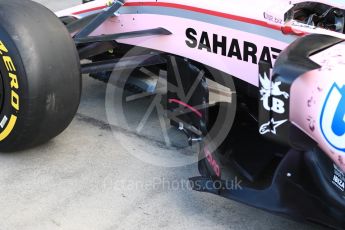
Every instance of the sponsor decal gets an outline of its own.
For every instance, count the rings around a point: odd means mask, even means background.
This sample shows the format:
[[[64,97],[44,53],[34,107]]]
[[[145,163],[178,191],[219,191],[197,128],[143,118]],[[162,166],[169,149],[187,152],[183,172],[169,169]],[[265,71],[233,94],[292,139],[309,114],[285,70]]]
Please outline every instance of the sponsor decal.
[[[277,133],[277,128],[289,120],[285,119],[287,120],[275,121],[273,117],[270,121],[262,125],[259,130],[260,134],[272,133],[276,135]]]
[[[323,136],[330,145],[336,149],[345,152],[345,85],[340,86],[336,83],[334,83],[329,92],[324,103],[321,114],[320,119],[320,125]]]
[[[289,98],[289,94],[286,92],[281,91],[279,87],[281,84],[281,82],[274,82],[269,79],[265,72],[264,76],[260,76],[260,80],[261,86],[260,90],[261,98],[260,100],[263,101],[263,105],[264,107],[267,111],[271,111],[271,110],[276,113],[281,114],[285,113],[285,105],[284,101],[278,98],[280,96],[284,96],[285,100]],[[270,98],[272,98],[271,105],[270,104]]]
[[[186,38],[185,42],[188,47],[206,51],[211,53],[218,54],[253,64],[257,64],[261,61],[269,62],[271,69],[273,66],[274,60],[276,60],[281,50],[273,47],[264,46],[261,51],[254,42],[246,41],[241,42],[235,38],[231,38],[227,36],[215,34],[210,34],[205,31],[198,33],[195,29],[191,28],[186,28]]]
[[[20,103],[19,105],[20,100],[18,92],[19,86],[19,85],[16,73],[16,67],[11,56],[10,57],[9,51],[3,41],[0,40],[0,59],[3,63],[5,67],[4,71],[3,76],[8,78],[9,79],[10,89],[10,101],[12,108],[13,113],[9,117],[5,116],[1,119],[1,123],[0,125],[3,130],[1,131],[0,136],[0,141],[2,141],[9,136],[9,135],[12,131],[17,121],[17,114],[20,108]]]
[[[283,116],[286,112],[285,103],[283,99],[289,99],[289,93],[285,92],[280,89],[282,82],[278,81],[271,81],[266,72],[259,75],[260,87],[260,92],[262,104],[264,109],[270,113],[275,113]],[[277,135],[277,129],[282,125],[288,121],[288,119],[277,118],[272,114],[270,115],[271,119],[267,123],[263,123],[260,127],[259,132],[262,135],[270,133],[276,135]]]
[[[265,19],[273,23],[282,24],[284,24],[284,20],[281,18],[276,17],[271,14],[267,12],[264,12],[263,14]]]
[[[315,29],[318,27],[310,25],[303,23],[293,20],[291,25],[297,27],[305,28],[310,29]]]
[[[340,168],[339,168],[334,164],[333,163],[334,167],[334,174],[332,179],[332,183],[339,189],[344,192],[345,190],[345,177],[344,172],[342,172]]]
[[[19,109],[19,96],[16,91],[17,91],[19,87],[17,77],[15,73],[16,72],[16,68],[11,57],[8,54],[7,56],[8,50],[1,40],[0,42],[0,55],[2,56],[2,60],[6,68],[7,72],[7,76],[10,80],[11,94],[11,104],[14,109],[18,111]]]

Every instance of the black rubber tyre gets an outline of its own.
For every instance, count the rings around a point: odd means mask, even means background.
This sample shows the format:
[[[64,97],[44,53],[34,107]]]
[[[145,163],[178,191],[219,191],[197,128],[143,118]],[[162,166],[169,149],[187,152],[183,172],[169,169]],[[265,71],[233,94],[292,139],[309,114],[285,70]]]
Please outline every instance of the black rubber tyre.
[[[80,101],[81,83],[80,64],[75,45],[64,25],[51,11],[37,3],[27,0],[0,0],[0,130],[0,152],[6,152],[17,151],[37,145],[47,141],[60,133],[68,126],[75,114]]]

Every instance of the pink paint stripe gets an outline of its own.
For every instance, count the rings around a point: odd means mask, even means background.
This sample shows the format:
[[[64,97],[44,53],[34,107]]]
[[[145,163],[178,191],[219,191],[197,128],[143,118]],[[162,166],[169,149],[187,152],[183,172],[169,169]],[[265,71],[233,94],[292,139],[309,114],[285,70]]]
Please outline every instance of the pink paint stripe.
[[[77,15],[86,13],[99,10],[105,9],[107,6],[105,5],[103,6],[102,6],[91,8],[84,10],[79,11],[72,13],[73,15]]]
[[[267,22],[249,18],[239,16],[210,10],[205,9],[196,7],[179,4],[174,3],[158,2],[129,2],[124,4],[124,6],[143,6],[160,7],[164,7],[173,8],[191,11],[206,14],[238,21],[265,27],[276,30],[281,30],[280,26],[268,24]],[[106,8],[108,6],[98,6],[100,7],[91,8],[86,10],[75,12],[72,14],[76,15]]]
[[[181,105],[189,109],[193,112],[198,116],[201,118],[202,118],[202,113],[190,105],[187,104],[177,99],[169,99],[169,103],[176,103]]]
[[[285,28],[277,25],[272,25],[264,21],[248,18],[236,15],[229,14],[210,10],[205,9],[196,7],[173,3],[159,2],[129,2],[124,4],[124,6],[138,6],[165,7],[185,10],[206,14],[219,17],[251,24],[260,26],[268,28],[275,30],[281,31],[286,34],[293,34],[297,36],[303,36],[307,34],[307,33],[295,30],[296,31],[289,31],[289,28]],[[102,6],[101,6],[80,11],[72,13],[75,15],[77,15],[89,12],[103,9],[107,7],[106,5]]]

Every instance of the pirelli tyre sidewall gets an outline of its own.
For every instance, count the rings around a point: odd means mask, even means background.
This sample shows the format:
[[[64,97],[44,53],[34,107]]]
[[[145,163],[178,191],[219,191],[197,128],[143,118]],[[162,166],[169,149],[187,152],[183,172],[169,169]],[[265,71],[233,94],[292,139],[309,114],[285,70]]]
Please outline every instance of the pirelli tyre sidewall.
[[[16,130],[16,126],[23,126],[21,117],[25,115],[22,111],[27,111],[27,103],[25,102],[28,88],[25,70],[17,49],[11,38],[1,25],[0,26],[0,88],[0,145],[9,145],[7,144],[14,141],[20,133],[13,134]]]
[[[1,0],[0,5],[0,152],[10,152],[22,150],[44,143],[61,133],[71,122],[79,106],[81,90],[80,60],[74,42],[66,28],[56,15],[48,9],[38,3],[28,0]]]

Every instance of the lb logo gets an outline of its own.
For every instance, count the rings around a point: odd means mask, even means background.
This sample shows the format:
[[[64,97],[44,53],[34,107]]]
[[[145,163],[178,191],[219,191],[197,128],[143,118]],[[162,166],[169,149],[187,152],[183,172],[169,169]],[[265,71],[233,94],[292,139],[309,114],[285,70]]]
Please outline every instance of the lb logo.
[[[320,120],[320,125],[322,133],[324,137],[330,145],[339,150],[345,152],[345,84],[341,87],[336,83],[334,83],[329,92],[322,110]]]

